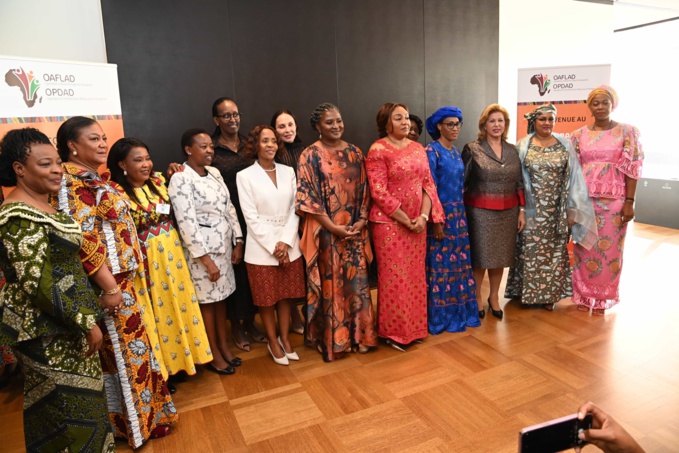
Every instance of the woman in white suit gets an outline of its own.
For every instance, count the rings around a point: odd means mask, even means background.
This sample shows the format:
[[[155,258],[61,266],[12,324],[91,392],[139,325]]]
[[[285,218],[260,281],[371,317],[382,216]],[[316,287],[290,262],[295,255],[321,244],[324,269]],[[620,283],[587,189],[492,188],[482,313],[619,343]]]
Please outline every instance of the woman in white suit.
[[[181,144],[187,159],[183,171],[175,173],[170,180],[168,192],[182,238],[192,279],[200,305],[214,361],[206,367],[210,370],[223,375],[233,374],[242,361],[230,352],[227,344],[226,323],[226,299],[235,289],[235,277],[232,265],[241,262],[243,255],[243,236],[229,192],[219,171],[210,165],[214,154],[213,144],[209,135],[203,129],[190,129],[183,134]]]
[[[274,162],[277,153],[285,153],[282,141],[278,140],[273,127],[261,125],[254,128],[249,134],[244,150],[245,155],[256,159],[254,164],[238,173],[236,178],[241,207],[247,226],[248,240],[245,251],[245,261],[254,302],[257,306],[268,337],[268,347],[273,359],[277,364],[288,365],[290,360],[300,360],[289,341],[290,314],[294,306],[294,299],[305,296],[304,270],[298,236],[299,219],[295,213],[296,179],[294,169],[285,165]],[[277,337],[275,311],[277,311],[280,336]]]

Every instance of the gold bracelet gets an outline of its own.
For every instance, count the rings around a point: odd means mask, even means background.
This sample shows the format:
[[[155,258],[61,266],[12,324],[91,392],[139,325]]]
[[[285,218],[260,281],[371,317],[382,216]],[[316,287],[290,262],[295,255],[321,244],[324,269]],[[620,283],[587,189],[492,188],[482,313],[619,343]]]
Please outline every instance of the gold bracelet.
[[[114,295],[120,292],[120,288],[121,287],[117,286],[116,287],[110,290],[102,290],[100,294],[100,297],[107,295]]]

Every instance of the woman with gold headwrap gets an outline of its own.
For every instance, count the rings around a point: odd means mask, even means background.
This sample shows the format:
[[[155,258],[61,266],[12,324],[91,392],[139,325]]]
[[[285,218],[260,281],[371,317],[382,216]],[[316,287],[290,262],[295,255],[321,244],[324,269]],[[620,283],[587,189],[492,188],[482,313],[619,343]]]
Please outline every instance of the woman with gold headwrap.
[[[602,316],[606,310],[619,302],[619,283],[622,266],[622,257],[627,225],[634,217],[634,200],[637,182],[641,174],[643,154],[639,138],[639,132],[635,127],[613,121],[610,117],[611,113],[618,105],[618,94],[610,87],[604,85],[593,90],[588,97],[587,103],[595,122],[574,132],[571,139],[582,166],[590,196],[593,200],[599,239],[590,251],[576,245],[574,249],[575,262],[573,272],[573,301],[581,312],[592,310],[593,315]]]
[[[528,122],[528,135],[517,143],[522,169],[524,185],[526,226],[519,236],[516,249],[516,265],[510,269],[505,297],[520,299],[523,306],[540,305],[549,311],[553,310],[557,302],[572,294],[571,273],[567,245],[571,231],[574,241],[589,250],[596,241],[597,235],[594,213],[580,165],[571,143],[559,134],[554,134],[553,129],[557,110],[553,104],[546,104],[525,115]]]

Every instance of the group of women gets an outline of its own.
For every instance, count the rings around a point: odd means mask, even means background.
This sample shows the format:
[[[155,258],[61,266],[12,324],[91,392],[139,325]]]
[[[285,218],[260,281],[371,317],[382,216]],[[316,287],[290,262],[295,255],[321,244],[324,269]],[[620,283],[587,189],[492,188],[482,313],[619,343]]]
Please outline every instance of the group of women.
[[[304,334],[304,342],[330,362],[350,352],[366,353],[382,339],[400,352],[432,333],[457,332],[480,325],[486,313],[477,291],[487,271],[490,284],[487,309],[496,319],[504,318],[498,294],[504,268],[511,267],[505,297],[520,299],[522,306],[541,306],[551,311],[559,300],[572,294],[578,309],[598,315],[616,304],[626,226],[633,217],[634,195],[643,157],[636,128],[609,119],[618,101],[616,92],[606,86],[594,90],[587,101],[595,121],[572,134],[571,142],[553,131],[557,109],[549,103],[528,114],[529,134],[515,146],[508,143],[509,113],[496,103],[487,107],[480,117],[478,139],[460,150],[454,145],[463,124],[462,112],[454,106],[441,107],[423,123],[401,103],[386,103],[375,116],[379,138],[365,153],[343,139],[344,122],[337,106],[321,103],[311,114],[310,126],[320,137],[306,148],[300,143],[295,116],[287,110],[277,111],[270,124],[257,126],[246,136],[239,133],[241,115],[234,100],[220,97],[213,105],[214,134],[191,128],[180,139],[186,162],[169,166],[167,183],[154,169],[148,147],[136,138],[121,138],[109,150],[104,132],[96,121],[78,116],[64,122],[57,133],[57,150],[44,135],[31,127],[8,132],[0,150],[0,185],[14,188],[0,208],[0,264],[6,280],[0,296],[0,342],[6,362],[11,362],[10,346],[24,364],[26,441],[28,450],[113,451],[113,436],[126,438],[134,449],[150,438],[166,436],[178,415],[171,400],[172,382],[180,382],[201,364],[221,375],[233,374],[243,361],[228,349],[227,318],[235,346],[250,351],[249,341],[265,342],[274,362],[283,366],[300,359],[290,343],[289,332]],[[367,276],[374,249],[378,270],[377,317],[374,312]],[[572,286],[567,244],[572,235],[575,245]],[[425,149],[416,141],[424,127],[433,140]],[[258,310],[265,332],[259,332],[253,318]],[[296,307],[304,300],[304,322]]]

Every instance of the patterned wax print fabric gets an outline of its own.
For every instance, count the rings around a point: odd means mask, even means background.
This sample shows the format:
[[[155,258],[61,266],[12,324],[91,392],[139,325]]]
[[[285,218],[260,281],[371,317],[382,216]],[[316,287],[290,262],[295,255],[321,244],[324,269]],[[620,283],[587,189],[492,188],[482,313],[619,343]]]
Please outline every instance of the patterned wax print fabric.
[[[115,447],[107,410],[101,364],[97,353],[88,358],[83,357],[88,348],[85,336],[103,316],[95,294],[83,270],[78,253],[82,240],[79,226],[68,216],[62,213],[48,214],[22,203],[8,203],[0,208],[0,266],[5,270],[7,282],[0,292],[2,311],[0,342],[10,345],[21,359],[25,376],[24,391],[24,428],[26,448],[30,452],[53,452],[67,450],[71,452],[115,452]]]
[[[576,244],[574,248],[573,287],[573,303],[595,309],[608,309],[619,303],[619,286],[627,224],[621,221],[621,212],[626,194],[626,177],[639,180],[644,156],[639,139],[639,132],[635,127],[624,124],[618,124],[610,130],[592,131],[586,126],[574,132],[571,139],[581,163],[589,191],[593,201],[599,239],[592,249],[588,250]]]
[[[430,168],[445,215],[445,220],[443,225],[444,239],[439,241],[433,237],[432,226],[428,226],[426,264],[428,295],[428,326],[430,334],[438,334],[444,331],[453,332],[465,331],[467,327],[476,327],[480,325],[476,295],[476,287],[472,272],[469,239],[463,197],[464,175],[464,164],[459,150],[453,146],[450,151],[436,141],[429,144],[426,149]]]
[[[9,346],[4,345],[0,345],[0,366],[4,366],[16,363],[16,358],[12,350]],[[0,290],[4,286],[5,282],[5,278],[1,268],[0,270]]]
[[[196,364],[204,364],[211,361],[212,357],[203,320],[179,234],[175,228],[169,210],[162,209],[162,204],[169,209],[170,203],[162,175],[158,173],[151,176],[150,181],[161,195],[160,197],[146,186],[134,189],[136,200],[130,200],[131,210],[139,238],[143,261],[135,278],[135,286],[150,342],[165,378],[181,371],[186,371],[190,376],[196,373]]]
[[[177,224],[181,234],[192,280],[200,304],[222,302],[235,291],[236,283],[231,258],[235,238],[242,236],[235,209],[230,200],[230,193],[216,168],[206,167],[206,176],[201,176],[188,166],[184,164],[184,171],[173,175],[168,188],[168,192],[172,203]],[[220,271],[220,278],[216,281],[211,283],[206,266],[198,259],[208,253]]]
[[[149,438],[152,430],[158,425],[173,423],[178,416],[159,366],[150,345],[133,284],[137,268],[141,258],[135,225],[129,210],[129,203],[109,182],[110,175],[107,171],[100,176],[68,163],[63,163],[64,175],[58,195],[52,202],[60,211],[68,213],[80,225],[83,232],[84,242],[80,252],[81,260],[87,274],[93,274],[103,265],[107,265],[114,276],[123,294],[123,307],[115,316],[105,316],[99,325],[104,335],[104,342],[100,352],[110,420],[116,437],[125,437],[132,448],[138,448]]]
[[[523,164],[528,172],[530,180],[524,181],[524,185],[530,184],[535,207],[535,228],[525,229],[519,234],[516,250],[516,265],[510,269],[505,293],[506,298],[520,298],[522,304],[553,304],[572,294],[571,283],[571,272],[567,248],[569,239],[568,220],[562,208],[563,202],[567,196],[570,175],[569,152],[559,140],[555,145],[542,148],[530,142]]]
[[[420,215],[424,190],[432,201],[430,222],[443,222],[444,216],[431,173],[426,152],[418,142],[411,142],[402,149],[395,148],[385,139],[380,139],[373,144],[366,160],[366,165],[373,204],[369,217],[378,268],[378,335],[406,345],[415,340],[425,338],[428,332],[427,317],[427,285],[425,269],[426,243],[426,233],[415,234],[389,217],[400,207],[410,219],[415,219]]]
[[[327,361],[331,361],[356,347],[377,345],[374,316],[368,281],[369,243],[367,228],[358,236],[343,238],[335,236],[315,222],[311,215],[327,215],[336,225],[352,225],[359,221],[367,219],[369,198],[363,153],[351,143],[343,150],[327,150],[317,144],[313,144],[302,153],[298,169],[298,189],[296,199],[296,208],[299,214],[304,217],[305,229],[301,247],[306,260],[307,280],[307,291],[305,344],[319,350]]]

